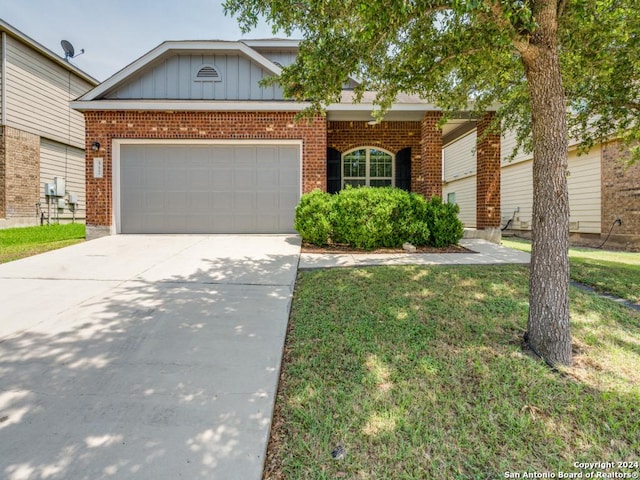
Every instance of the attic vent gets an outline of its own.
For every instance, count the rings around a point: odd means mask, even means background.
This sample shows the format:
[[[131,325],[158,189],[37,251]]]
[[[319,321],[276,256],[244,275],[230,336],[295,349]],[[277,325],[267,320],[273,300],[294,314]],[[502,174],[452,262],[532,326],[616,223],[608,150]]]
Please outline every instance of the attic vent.
[[[211,65],[204,65],[198,70],[194,81],[207,81],[212,82],[221,81],[221,77],[219,72],[217,68]]]

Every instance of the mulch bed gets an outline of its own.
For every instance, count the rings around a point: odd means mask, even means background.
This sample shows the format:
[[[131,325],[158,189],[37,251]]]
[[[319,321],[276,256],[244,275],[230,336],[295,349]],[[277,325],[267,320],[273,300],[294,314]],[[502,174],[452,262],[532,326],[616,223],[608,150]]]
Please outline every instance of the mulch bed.
[[[310,244],[303,242],[301,252],[306,253],[337,254],[363,253],[390,254],[402,253],[407,254],[408,252],[401,248],[381,248],[370,250],[364,250],[351,247],[347,245],[335,244],[320,246]],[[416,247],[416,253],[475,253],[459,245],[453,245],[446,247],[438,248],[434,247],[422,246]]]

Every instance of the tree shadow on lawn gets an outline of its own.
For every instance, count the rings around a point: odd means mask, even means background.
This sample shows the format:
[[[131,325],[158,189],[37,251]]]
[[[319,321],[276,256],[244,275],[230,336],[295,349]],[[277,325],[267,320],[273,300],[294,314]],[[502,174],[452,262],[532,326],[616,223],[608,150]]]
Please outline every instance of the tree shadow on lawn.
[[[296,263],[269,256],[261,258],[229,258],[203,259],[199,268],[191,273],[152,280],[141,278],[124,282],[110,291],[74,307],[29,330],[0,341],[0,476],[7,479],[206,478],[236,474],[243,478],[259,475],[270,421],[271,404],[267,393],[275,391],[290,299],[290,287],[273,281]]]
[[[572,292],[572,315],[575,338],[585,335],[584,314],[608,331],[601,344],[586,348],[576,359],[578,365],[561,376],[522,352],[521,339],[526,326],[528,279],[528,268],[511,266],[477,267],[393,267],[307,272],[299,274],[278,401],[278,412],[267,464],[267,478],[360,478],[499,478],[507,471],[574,471],[573,462],[604,458],[611,459],[637,458],[640,448],[640,427],[637,423],[637,407],[640,397],[637,380],[639,357],[633,344],[640,339],[639,314],[580,292]],[[625,339],[633,345],[621,348],[619,363],[600,361],[597,367],[588,367],[582,358],[597,359],[610,343]],[[339,443],[347,452],[344,462],[332,460],[330,453]]]

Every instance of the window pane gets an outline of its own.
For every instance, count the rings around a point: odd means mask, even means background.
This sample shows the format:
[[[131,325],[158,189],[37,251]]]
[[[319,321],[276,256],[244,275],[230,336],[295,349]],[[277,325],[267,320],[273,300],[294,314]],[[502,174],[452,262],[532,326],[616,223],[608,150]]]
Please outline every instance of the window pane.
[[[370,186],[373,187],[386,187],[391,186],[391,179],[379,180],[372,179],[370,182]]]
[[[393,163],[392,156],[385,152],[373,149],[370,149],[370,177],[392,177],[392,165]]]
[[[344,156],[344,163],[343,161],[344,169],[344,177],[366,177],[366,150],[362,150],[358,150],[351,152]]]
[[[355,187],[362,186],[366,186],[366,180],[362,179],[359,180],[355,179],[345,179],[345,186],[348,185]]]

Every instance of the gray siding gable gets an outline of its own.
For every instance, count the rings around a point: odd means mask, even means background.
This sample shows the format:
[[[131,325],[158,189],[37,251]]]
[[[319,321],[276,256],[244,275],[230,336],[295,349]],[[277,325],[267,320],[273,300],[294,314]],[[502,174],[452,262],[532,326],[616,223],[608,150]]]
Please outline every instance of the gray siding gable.
[[[107,92],[103,98],[114,100],[130,99],[135,100],[206,100],[237,101],[283,100],[282,89],[276,85],[264,88],[259,85],[260,80],[274,74],[263,66],[241,54],[213,51],[209,53],[185,53],[171,52],[141,70]],[[202,66],[213,66],[218,71],[220,78],[215,80],[196,79],[197,73]]]

